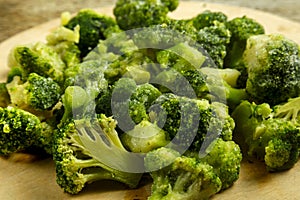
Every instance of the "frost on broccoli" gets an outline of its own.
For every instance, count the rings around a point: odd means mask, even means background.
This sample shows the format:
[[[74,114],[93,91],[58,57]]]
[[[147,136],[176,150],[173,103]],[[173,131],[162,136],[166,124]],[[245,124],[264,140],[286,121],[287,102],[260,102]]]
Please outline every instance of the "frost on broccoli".
[[[261,35],[253,36],[248,39],[246,49],[244,53],[243,58],[248,74],[248,78],[246,84],[246,90],[257,104],[267,102],[272,106],[279,104],[286,101],[290,98],[299,96],[300,82],[300,56],[299,45],[282,35],[276,34],[271,34],[269,35]]]

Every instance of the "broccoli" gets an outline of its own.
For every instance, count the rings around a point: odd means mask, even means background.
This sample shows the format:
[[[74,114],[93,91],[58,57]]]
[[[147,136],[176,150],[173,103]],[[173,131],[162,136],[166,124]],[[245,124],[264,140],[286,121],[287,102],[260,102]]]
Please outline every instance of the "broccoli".
[[[290,169],[297,162],[299,154],[298,150],[299,146],[298,140],[299,131],[298,127],[293,123],[282,118],[273,118],[274,112],[268,103],[259,104],[251,103],[248,101],[244,101],[233,111],[232,116],[236,123],[236,127],[234,130],[234,136],[241,146],[245,149],[243,150],[249,157],[264,161],[268,171],[280,171]]]
[[[265,32],[264,28],[260,23],[253,19],[246,16],[242,16],[244,17],[237,17],[230,20],[226,23],[227,28],[230,30],[231,34],[230,42],[227,46],[227,54],[224,60],[224,63],[225,67],[230,68],[234,68],[242,70],[242,57],[244,50],[245,52],[246,45],[248,38],[254,35],[258,35],[266,33]]]
[[[7,107],[10,103],[10,97],[8,91],[6,87],[6,83],[0,83],[0,107],[5,108],[3,107]]]
[[[50,78],[46,78],[35,73],[30,73],[26,82],[22,82],[19,76],[15,76],[12,82],[11,82],[6,85],[11,101],[12,105],[30,111],[34,113],[39,113],[43,111],[48,111],[52,109],[55,104],[59,101],[61,94],[61,89],[59,85],[54,81]]]
[[[214,26],[215,22],[217,21],[222,23],[226,23],[228,19],[228,18],[225,14],[221,12],[217,12],[209,10],[206,10],[204,11],[191,19],[192,22],[194,27],[198,30],[199,30],[205,27]]]
[[[113,8],[113,13],[120,28],[124,30],[128,30],[137,28],[148,27],[148,26],[161,24],[169,19],[168,18],[167,14],[172,11],[176,9],[178,5],[178,0],[168,0],[158,1],[144,0],[140,1],[136,0],[118,0],[115,5],[114,10]]]
[[[33,114],[19,108],[9,106],[4,108],[0,107],[0,155],[7,156],[13,153],[23,151],[27,151],[31,148],[38,147],[40,154],[43,151],[48,154],[52,154],[52,144],[53,134],[54,128],[46,122],[41,122],[39,118]]]
[[[64,75],[65,63],[61,59],[57,52],[51,47],[46,44],[41,42],[38,42],[33,44],[27,45],[23,45],[17,46],[11,50],[9,57],[9,64],[8,64],[10,68],[19,68],[19,70],[14,70],[13,74],[17,74],[21,73],[21,79],[25,81],[30,73],[36,73],[47,78],[51,78],[58,83],[62,84],[64,80]],[[12,79],[12,74],[9,75],[10,79]]]
[[[215,140],[207,147],[206,154],[203,158],[200,158],[201,161],[207,163],[212,166],[214,171],[218,176],[220,179],[222,183],[222,188],[220,189],[224,190],[228,188],[233,185],[234,182],[238,180],[239,176],[242,158],[242,154],[239,145],[233,141],[224,141],[223,139],[219,138]]]
[[[174,150],[163,147],[149,152],[145,158],[145,166],[150,172],[153,182],[151,189],[151,196],[147,199],[152,200],[156,200],[160,199],[169,200],[186,199],[195,200],[208,199],[221,190],[222,184],[221,180],[215,173],[212,166],[195,158],[182,156]]]
[[[271,34],[267,35],[260,35],[249,37],[243,58],[248,74],[248,78],[246,84],[246,90],[254,101],[259,104],[264,102],[268,103],[272,106],[279,104],[286,101],[290,98],[299,96],[300,82],[300,49],[298,44],[288,39],[284,36],[279,34]]]
[[[74,29],[79,25],[79,43],[77,44],[81,53],[81,57],[85,57],[88,53],[96,47],[100,40],[106,39],[111,34],[111,30],[109,29],[114,29],[119,30],[115,28],[112,28],[117,26],[117,25],[116,21],[111,17],[103,15],[91,9],[81,9],[77,14],[77,15],[70,19],[64,26],[69,29],[73,30]]]
[[[62,124],[60,126],[59,130],[54,133],[53,158],[55,162],[56,170],[56,179],[59,186],[66,192],[72,194],[78,194],[86,185],[95,181],[104,180],[114,180],[125,184],[134,189],[138,184],[142,174],[136,173],[128,173],[109,166],[105,163],[103,163],[98,159],[99,153],[97,155],[92,151],[91,153],[90,149],[94,149],[100,153],[101,158],[107,156],[108,159],[115,164],[124,163],[126,159],[121,160],[120,157],[126,155],[126,151],[122,145],[117,135],[114,133],[115,129],[115,121],[102,115],[99,120],[92,122],[87,119],[72,120],[66,121]],[[93,123],[96,123],[97,125],[111,142],[111,144],[121,152],[117,156],[113,157],[108,153],[102,153],[102,151],[106,152],[107,150],[111,151],[111,147],[97,145],[96,149],[95,144],[91,137],[94,137],[89,130],[93,128]],[[85,136],[92,144],[87,146],[82,140]]]
[[[139,124],[135,125],[133,129],[121,135],[121,140],[125,147],[129,149],[131,152],[140,153],[147,153],[152,150],[161,147],[166,146],[169,142],[166,136],[166,133],[155,124],[150,122],[146,120],[142,120]]]

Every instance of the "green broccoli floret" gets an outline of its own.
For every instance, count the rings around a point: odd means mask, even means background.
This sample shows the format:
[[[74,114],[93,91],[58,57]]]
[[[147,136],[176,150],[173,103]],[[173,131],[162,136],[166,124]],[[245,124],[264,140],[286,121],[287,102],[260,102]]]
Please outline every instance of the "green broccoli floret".
[[[38,42],[33,44],[17,46],[11,50],[9,57],[9,64],[8,64],[10,68],[15,68],[19,67],[18,72],[14,71],[13,75],[14,74],[22,73],[22,80],[26,80],[30,73],[36,73],[47,78],[51,78],[58,83],[62,84],[64,80],[64,73],[65,65],[56,51],[50,46],[42,42]],[[10,79],[12,79],[12,74],[9,75]]]
[[[155,124],[150,122],[146,120],[143,120],[138,124],[131,130],[121,135],[122,144],[132,152],[139,153],[147,153],[152,150],[157,148],[166,146],[169,142],[164,131]]]
[[[117,22],[121,29],[126,30],[137,28],[147,27],[153,25],[161,24],[167,20],[168,18],[167,14],[172,11],[176,9],[178,5],[178,0],[165,0],[161,1],[141,0],[143,1],[135,0],[118,0],[115,5],[113,12]]]
[[[171,93],[167,93],[162,95],[154,101],[149,111],[150,120],[155,123],[166,132],[167,139],[175,145],[177,145],[182,149],[199,151],[205,149],[207,142],[211,141],[218,137],[222,137],[226,140],[232,140],[232,133],[234,126],[234,122],[228,113],[228,109],[225,104],[219,103],[218,102],[212,103],[204,99],[192,99],[185,97],[180,97]],[[201,146],[205,143],[203,147]]]
[[[56,129],[51,126],[46,122],[41,122],[39,118],[31,113],[26,111],[19,108],[9,106],[4,108],[0,107],[0,155],[8,156],[12,153],[23,151],[29,151],[29,149],[38,147],[40,153],[44,152],[48,154],[52,153],[53,130]]]
[[[297,125],[298,124],[300,124],[299,112],[300,104],[300,97],[296,97],[294,98],[289,98],[287,102],[283,102],[282,104],[277,105],[273,107],[274,111],[274,117],[276,118],[280,118],[291,121],[292,122]]]
[[[180,154],[174,150],[162,147],[156,150],[154,150],[148,153],[145,158],[145,166],[150,172],[150,174],[153,179],[153,183],[151,189],[151,195],[148,200],[157,200],[161,199],[166,200],[177,200],[181,199],[198,200],[204,200],[208,199],[220,191],[222,186],[222,183],[219,177],[214,173],[213,167],[204,162],[199,161],[198,159],[184,156],[180,156]]]
[[[61,95],[61,89],[59,85],[54,81],[50,78],[46,78],[35,73],[30,73],[26,82],[22,82],[18,76],[15,76],[12,82],[11,82],[6,85],[11,101],[12,105],[16,106],[23,109],[30,111],[34,113],[39,112],[46,110],[51,110],[58,101]]]
[[[243,56],[243,58],[248,74],[248,78],[246,84],[246,90],[257,104],[265,102],[270,104],[272,106],[279,104],[286,101],[290,98],[299,96],[300,82],[299,84],[300,72],[300,49],[298,44],[286,38],[285,36],[277,34],[272,34],[268,35],[261,35],[253,36],[248,39],[247,46]]]
[[[59,186],[66,192],[72,194],[78,194],[86,185],[95,181],[106,180],[111,180],[123,183],[131,188],[133,188],[137,186],[142,175],[138,173],[130,173],[125,171],[121,171],[104,163],[99,160],[99,156],[103,159],[107,159],[117,165],[121,163],[124,164],[126,161],[131,165],[137,165],[131,161],[126,160],[127,152],[122,145],[115,131],[116,124],[113,119],[102,116],[99,121],[92,122],[87,119],[82,119],[75,121],[71,120],[60,125],[59,131],[55,132],[53,151],[53,158],[55,162],[56,170],[56,179]],[[110,143],[110,147],[105,143],[99,146],[99,144],[95,144],[98,140],[94,138],[101,133],[105,135]],[[94,126],[93,124],[101,131],[92,135]],[[114,148],[118,150],[117,155],[110,153]]]
[[[212,166],[214,171],[219,177],[222,183],[222,190],[226,189],[233,185],[234,182],[238,180],[239,176],[242,158],[242,154],[239,145],[233,141],[224,141],[223,139],[219,138],[218,138],[209,145],[205,153],[208,153],[202,158],[200,158],[200,160],[207,163]]]
[[[251,103],[248,101],[244,101],[233,111],[232,116],[235,121],[236,125],[234,132],[236,138],[240,145],[244,146],[244,150],[250,158],[256,158],[265,162],[268,171],[280,171],[290,169],[298,161],[299,151],[298,152],[299,145],[297,138],[299,134],[299,129],[290,121],[288,121],[283,118],[273,118],[273,111],[267,103],[259,104]]]
[[[246,47],[247,39],[253,35],[257,35],[264,34],[265,32],[264,28],[260,23],[253,19],[246,16],[242,16],[244,17],[237,17],[228,21],[227,24],[226,24],[231,33],[230,43],[228,44],[227,49],[227,53],[226,57],[224,61],[224,65],[229,68],[235,68],[239,69],[242,60],[242,56],[244,51]]]
[[[8,83],[0,83],[0,107],[4,107],[3,108],[8,106],[10,103],[10,98],[6,85]]]
[[[199,14],[195,17],[191,19],[195,28],[198,30],[202,29],[202,28],[211,26],[215,25],[216,20],[217,21],[222,23],[226,23],[228,18],[224,13],[220,12],[213,11],[209,10],[206,10]]]
[[[112,28],[117,26],[116,21],[111,17],[103,15],[91,9],[82,9],[72,18],[67,22],[64,26],[69,29],[73,29],[77,27],[79,24],[79,41],[78,46],[81,53],[81,57],[85,57],[88,53],[96,47],[99,41],[105,39],[111,34],[108,30]]]

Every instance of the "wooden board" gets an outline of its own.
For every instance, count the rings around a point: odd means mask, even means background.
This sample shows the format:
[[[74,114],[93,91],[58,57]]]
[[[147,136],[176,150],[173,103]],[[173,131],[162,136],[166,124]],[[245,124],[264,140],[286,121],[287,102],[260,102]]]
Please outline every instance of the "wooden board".
[[[54,164],[51,159],[40,160],[30,163],[11,162],[10,160],[0,159],[0,199],[10,200],[19,199],[25,200],[56,199],[86,199],[91,200],[95,199],[104,200],[113,200],[120,199],[131,200],[146,199],[149,194],[149,184],[142,185],[139,189],[133,190],[128,190],[123,186],[117,183],[109,182],[101,182],[90,185],[82,191],[79,195],[71,196],[62,192],[62,190],[56,185]],[[266,172],[264,165],[260,163],[249,163],[242,163],[240,178],[231,188],[213,197],[216,200],[229,200],[233,199],[244,200],[254,199],[265,200],[288,199],[286,200],[300,199],[300,163],[290,170],[285,172],[277,173],[270,173]],[[231,18],[246,15],[256,19],[266,27],[267,33],[282,33],[300,44],[300,39],[299,35],[300,29],[300,24],[279,17],[274,15],[250,9],[216,4],[212,4],[197,2],[181,2],[179,8],[170,16],[178,18],[185,18],[194,16],[202,11],[207,10],[221,11],[227,14]],[[59,18],[20,33],[0,44],[0,81],[5,80],[7,69],[6,65],[8,52],[14,45],[29,43],[35,41],[43,41],[48,33],[54,28],[59,25]],[[105,14],[112,15],[112,7],[107,7],[96,9]]]

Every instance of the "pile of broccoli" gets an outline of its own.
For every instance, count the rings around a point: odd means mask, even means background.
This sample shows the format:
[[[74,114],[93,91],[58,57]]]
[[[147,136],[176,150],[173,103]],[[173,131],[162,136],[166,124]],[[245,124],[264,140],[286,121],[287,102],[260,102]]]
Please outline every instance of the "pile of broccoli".
[[[257,160],[265,163],[266,169],[271,172],[291,169],[298,160],[300,147],[300,119],[299,115],[300,95],[300,48],[298,44],[279,34],[266,34],[262,25],[258,22],[246,16],[230,19],[222,12],[205,11],[189,19],[173,19],[167,15],[179,6],[178,0],[118,0],[113,10],[114,17],[107,16],[90,9],[82,9],[74,16],[66,14],[62,15],[62,24],[46,36],[46,42],[15,46],[8,57],[10,70],[6,81],[0,84],[0,156],[6,156],[20,152],[27,152],[33,148],[52,157],[55,164],[57,184],[68,194],[78,194],[86,185],[99,180],[110,180],[117,181],[131,188],[139,187],[140,181],[146,173],[153,178],[149,200],[197,199],[207,199],[220,192],[229,188],[238,180],[242,160]]]

